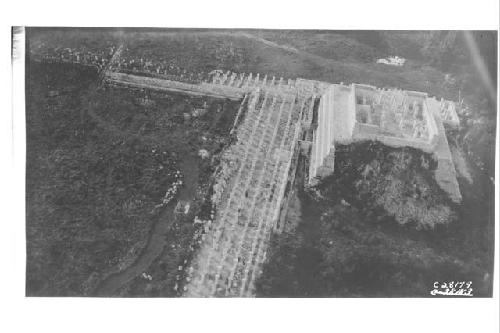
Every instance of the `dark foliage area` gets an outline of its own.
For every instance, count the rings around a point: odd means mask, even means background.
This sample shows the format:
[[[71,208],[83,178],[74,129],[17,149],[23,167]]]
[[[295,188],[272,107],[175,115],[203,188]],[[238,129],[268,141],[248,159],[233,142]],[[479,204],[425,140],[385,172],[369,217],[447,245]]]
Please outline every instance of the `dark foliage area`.
[[[68,65],[41,66],[31,63],[28,68],[27,89],[27,248],[27,295],[82,295],[95,276],[115,265],[132,246],[147,235],[150,225],[157,216],[151,212],[174,179],[175,161],[169,152],[155,150],[155,146],[142,141],[137,137],[128,137],[108,131],[89,115],[89,93],[96,76],[96,72]],[[95,93],[101,100],[107,97]]]
[[[189,194],[195,194],[198,176],[188,172],[184,160],[189,156],[196,156],[198,149],[206,149],[211,155],[220,152],[227,140],[227,133],[232,125],[236,104],[232,102],[196,99],[106,87],[96,88],[97,72],[80,66],[30,63],[27,69],[27,196],[27,294],[56,296],[85,295],[91,292],[106,276],[130,264],[143,249],[153,226],[163,215],[163,211],[156,208],[175,179],[176,170],[180,170],[195,181]],[[210,160],[200,160],[200,178],[205,187],[214,168]],[[192,110],[206,106],[207,112],[197,117],[191,116]],[[185,239],[191,239],[193,230],[189,229],[182,234]],[[198,159],[194,157],[194,168],[198,169]],[[172,261],[181,260],[173,254]]]
[[[433,179],[433,173],[437,166],[437,162],[429,155],[412,148],[393,149],[376,142],[367,142],[363,143],[355,143],[349,146],[339,146],[336,150],[336,162],[334,174],[323,181],[318,188],[324,196],[338,200],[344,199],[357,206],[362,207],[365,214],[369,215],[382,209],[388,211],[398,223],[412,225],[418,228],[431,228],[438,224],[448,223],[451,218],[451,212],[444,206],[449,206],[450,202],[443,193]]]
[[[463,206],[453,206],[431,177],[436,163],[427,155],[412,149],[392,149],[376,143],[366,142],[343,147],[337,152],[335,174],[319,185],[320,197],[313,192],[301,194],[302,210],[302,219],[295,230],[273,237],[268,261],[257,285],[259,296],[267,297],[427,297],[435,281],[473,281],[475,296],[491,296],[491,288],[493,264],[493,241],[492,234],[494,226],[492,191],[485,195],[477,191],[465,193]],[[436,221],[435,226],[418,227],[422,217]],[[440,217],[449,210],[453,214],[445,214],[449,220],[445,223],[438,223],[436,217]],[[382,205],[379,198],[395,201],[393,206]],[[401,180],[401,190],[396,190],[390,185]],[[366,173],[366,166],[374,165],[375,160],[380,165],[376,168],[372,167]],[[404,210],[404,215],[399,214],[398,209]],[[401,223],[401,216],[405,218],[406,223]],[[434,211],[436,216],[428,213]]]

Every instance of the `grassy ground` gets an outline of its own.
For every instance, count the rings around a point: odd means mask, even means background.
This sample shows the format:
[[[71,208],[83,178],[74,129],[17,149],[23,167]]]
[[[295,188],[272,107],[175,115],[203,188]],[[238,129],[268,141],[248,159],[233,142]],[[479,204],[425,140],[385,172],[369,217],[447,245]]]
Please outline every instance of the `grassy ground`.
[[[185,200],[191,200],[199,186],[206,185],[214,166],[209,161],[202,161],[197,155],[199,149],[205,149],[212,155],[218,153],[229,140],[228,135],[238,104],[233,102],[169,95],[149,94],[114,88],[95,89],[96,73],[91,70],[69,65],[46,65],[30,64],[28,69],[27,110],[27,235],[28,242],[27,295],[86,295],[111,273],[122,270],[136,259],[146,245],[152,227],[164,222],[164,211],[155,209],[175,179],[175,171],[180,170],[184,177],[196,180]],[[207,114],[187,120],[184,115],[207,102]],[[185,238],[193,237],[188,229]],[[193,166],[186,164],[188,159]]]
[[[90,116],[88,95],[97,73],[71,66],[39,66],[31,63],[28,69],[27,120],[27,295],[78,295],[86,293],[100,274],[117,265],[130,249],[146,235],[155,218],[150,212],[173,180],[172,172],[176,170],[174,161],[170,155],[153,153],[154,146],[145,143],[136,137],[129,137],[108,131]]]
[[[162,60],[191,72],[206,72],[216,69],[231,70],[237,72],[258,72],[288,78],[306,78],[332,82],[355,82],[423,91],[447,98],[453,97],[457,92],[454,88],[445,84],[445,74],[426,64],[419,53],[411,52],[412,48],[417,48],[418,37],[406,38],[392,34],[392,43],[388,44],[386,35],[367,31],[353,32],[279,31],[203,30],[148,30],[128,31],[104,30],[67,30],[65,40],[59,33],[52,37],[52,33],[39,31],[34,36],[33,46],[44,43],[45,47],[69,47],[78,46],[91,49],[99,45],[106,46],[109,40],[115,43],[123,42],[128,50],[122,54],[124,59]],[[403,55],[412,55],[407,66],[397,67],[375,64],[376,57],[398,54],[398,49],[404,49]],[[279,46],[263,43],[259,38],[273,42]],[[295,49],[289,51],[288,46]],[[90,37],[96,35],[95,40]]]

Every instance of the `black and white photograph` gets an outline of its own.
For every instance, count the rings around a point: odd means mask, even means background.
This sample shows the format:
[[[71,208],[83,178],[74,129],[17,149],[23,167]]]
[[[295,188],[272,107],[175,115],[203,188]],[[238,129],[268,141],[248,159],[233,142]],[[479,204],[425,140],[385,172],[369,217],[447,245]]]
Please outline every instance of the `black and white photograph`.
[[[75,301],[109,304],[172,302],[175,297],[198,303],[213,297],[224,303],[254,299],[290,301],[314,299],[347,300],[362,303],[372,299],[396,299],[406,302],[428,301],[436,304],[498,297],[498,256],[497,183],[498,28],[485,29],[468,25],[451,29],[359,28],[312,27],[265,26],[246,27],[194,24],[182,28],[170,23],[137,25],[131,17],[129,25],[107,23],[86,25],[24,24],[11,25],[12,92],[22,95],[12,112],[23,117],[23,124],[12,119],[12,138],[23,128],[23,143],[13,143],[10,154],[23,157],[22,216],[23,260],[15,263],[23,269],[21,297],[27,302],[58,302],[59,306]],[[143,6],[137,3],[137,14],[146,15]],[[211,17],[223,21],[223,11]],[[201,303],[214,308],[218,303]]]
[[[496,101],[497,31],[353,31],[66,28],[26,28],[26,120],[27,124],[26,213],[27,260],[26,289],[27,296],[210,297],[421,297],[457,294],[484,298],[492,295],[494,232],[494,168]],[[486,77],[474,67],[473,56],[477,55]]]

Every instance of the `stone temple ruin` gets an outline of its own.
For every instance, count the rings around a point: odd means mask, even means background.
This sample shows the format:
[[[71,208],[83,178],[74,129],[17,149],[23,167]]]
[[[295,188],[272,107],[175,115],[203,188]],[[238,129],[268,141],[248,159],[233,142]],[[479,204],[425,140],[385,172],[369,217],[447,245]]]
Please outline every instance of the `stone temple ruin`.
[[[433,154],[439,164],[435,174],[438,183],[456,203],[462,200],[443,124],[459,125],[454,103],[433,98],[424,93],[394,89],[379,89],[372,86],[357,84],[343,85],[302,79],[290,80],[262,75],[215,71],[209,81],[195,84],[107,71],[105,78],[108,83],[151,89],[242,100],[232,131],[237,139],[224,153],[217,171],[212,200],[216,212],[212,222],[208,221],[204,226],[203,241],[190,269],[185,295],[193,297],[228,296],[250,296],[254,294],[254,283],[266,258],[266,251],[272,233],[282,231],[283,217],[287,207],[287,192],[294,182],[296,164],[299,154],[306,154],[310,162],[305,185],[312,186],[333,173],[335,166],[335,145],[364,140],[376,140],[393,147],[412,147]]]
[[[438,161],[438,168],[436,172],[436,179],[438,183],[450,196],[452,200],[459,202],[461,197],[443,123],[458,127],[459,122],[454,103],[447,101],[431,98],[425,93],[393,89],[385,90],[366,85],[354,84],[348,86],[332,84],[322,96],[318,110],[318,120],[313,133],[309,172],[309,180],[312,185],[320,179],[333,173],[335,156],[335,143],[346,144],[357,141],[368,140],[375,140],[392,147],[412,147],[433,154]]]

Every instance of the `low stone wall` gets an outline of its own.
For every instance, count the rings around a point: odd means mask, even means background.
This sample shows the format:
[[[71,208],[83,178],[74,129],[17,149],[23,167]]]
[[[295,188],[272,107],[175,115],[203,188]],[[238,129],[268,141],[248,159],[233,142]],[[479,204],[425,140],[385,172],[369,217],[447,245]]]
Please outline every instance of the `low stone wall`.
[[[367,124],[356,122],[354,126],[353,135],[353,140],[356,137],[361,135],[375,137],[381,135],[381,131],[379,126]]]
[[[321,98],[318,110],[318,125],[314,132],[313,141],[313,145],[310,159],[311,163],[309,171],[309,179],[312,180],[317,177],[322,177],[334,171],[333,167],[325,165],[325,159],[334,148],[334,87],[329,88]]]
[[[411,140],[403,138],[383,135],[380,131],[380,129],[376,126],[358,123],[355,123],[355,129],[353,135],[353,140],[356,141],[369,140],[378,141],[386,145],[397,148],[400,147],[411,147],[422,150],[426,152],[432,153],[434,146],[428,142],[420,140]]]
[[[434,146],[437,142],[437,137],[439,134],[435,118],[431,111],[427,103],[427,99],[426,99],[423,104],[423,115],[427,125],[428,137],[429,143]]]
[[[355,84],[351,84],[348,102],[348,111],[349,111],[347,115],[348,116],[347,121],[347,126],[348,130],[351,134],[352,137],[352,135],[356,121],[356,101]]]
[[[355,97],[351,86],[337,85],[333,85],[334,92],[333,115],[334,141],[339,143],[346,144],[350,143],[352,140],[352,132],[354,128],[355,120],[355,105],[354,101]]]
[[[435,173],[436,180],[442,189],[445,190],[453,201],[458,202],[462,199],[458,182],[456,178],[456,171],[453,162],[452,156],[446,136],[446,134],[443,122],[440,116],[440,105],[438,101],[434,99],[428,99],[429,112],[433,115],[437,126],[438,132],[434,153],[438,161],[438,167]]]
[[[212,85],[210,84],[200,84],[198,85],[149,77],[145,77],[127,74],[112,72],[106,72],[105,76],[105,80],[111,83],[135,87],[174,92],[200,96],[208,96],[218,98],[228,98],[234,100],[238,100],[243,98],[243,92],[229,87]]]

